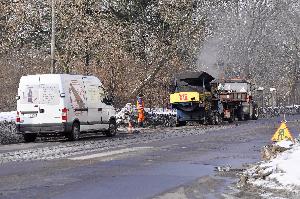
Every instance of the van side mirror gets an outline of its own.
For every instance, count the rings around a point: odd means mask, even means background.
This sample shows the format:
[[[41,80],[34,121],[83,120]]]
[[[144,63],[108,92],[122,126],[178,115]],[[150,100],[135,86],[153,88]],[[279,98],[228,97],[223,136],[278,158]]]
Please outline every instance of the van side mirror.
[[[112,105],[112,99],[106,96],[105,96],[102,101],[104,103],[107,105]]]
[[[60,93],[60,97],[63,98],[65,97],[65,93]]]
[[[20,99],[20,96],[16,96],[15,99],[18,100]]]

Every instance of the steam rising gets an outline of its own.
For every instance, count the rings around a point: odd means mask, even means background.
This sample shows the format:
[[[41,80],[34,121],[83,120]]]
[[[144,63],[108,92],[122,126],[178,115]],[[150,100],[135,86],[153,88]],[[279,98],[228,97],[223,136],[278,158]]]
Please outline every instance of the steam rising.
[[[217,78],[221,75],[220,69],[218,65],[218,45],[220,42],[220,40],[218,39],[212,38],[214,39],[207,40],[204,44],[199,55],[197,63],[197,69],[200,71],[204,71],[208,73],[214,77]]]

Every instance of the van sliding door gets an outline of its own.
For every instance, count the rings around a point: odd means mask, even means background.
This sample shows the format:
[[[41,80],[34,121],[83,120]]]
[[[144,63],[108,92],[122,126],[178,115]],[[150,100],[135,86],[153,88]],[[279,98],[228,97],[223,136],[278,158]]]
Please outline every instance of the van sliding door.
[[[105,110],[102,102],[103,96],[103,90],[101,93],[101,88],[100,83],[98,79],[94,77],[86,77],[85,76],[84,81],[86,92],[86,97],[88,109],[88,123],[91,124],[91,128],[97,130],[97,129],[106,128],[107,118],[105,114]]]

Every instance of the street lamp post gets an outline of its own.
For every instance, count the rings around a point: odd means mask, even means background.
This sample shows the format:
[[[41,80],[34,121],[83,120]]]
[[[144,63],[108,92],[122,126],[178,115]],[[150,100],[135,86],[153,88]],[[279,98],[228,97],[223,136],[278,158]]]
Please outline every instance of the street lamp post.
[[[273,110],[276,105],[276,88],[270,88],[271,96],[272,103],[271,101],[272,105]]]
[[[56,0],[52,0],[52,5],[51,3],[52,9],[52,24],[51,41],[51,72],[52,74],[55,73],[55,3],[54,1]]]

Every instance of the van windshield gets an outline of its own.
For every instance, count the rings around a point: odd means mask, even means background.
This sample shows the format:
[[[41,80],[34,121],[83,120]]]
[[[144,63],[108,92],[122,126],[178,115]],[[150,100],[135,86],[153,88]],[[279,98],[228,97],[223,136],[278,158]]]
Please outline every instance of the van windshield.
[[[20,103],[23,104],[41,104],[54,105],[58,105],[60,101],[60,95],[59,88],[58,84],[43,84],[39,85],[25,85],[22,89],[21,87],[20,99]]]

